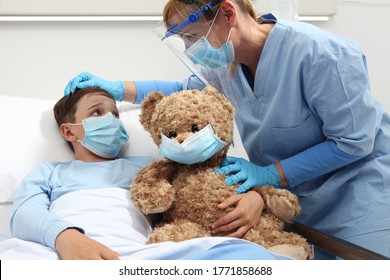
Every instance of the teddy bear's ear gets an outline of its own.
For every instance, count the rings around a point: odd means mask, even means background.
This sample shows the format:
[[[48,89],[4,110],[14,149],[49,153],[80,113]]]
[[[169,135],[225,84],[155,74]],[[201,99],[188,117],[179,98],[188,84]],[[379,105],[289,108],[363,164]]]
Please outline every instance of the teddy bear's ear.
[[[154,91],[154,92],[149,93],[142,103],[141,106],[141,111],[139,119],[140,119],[140,123],[143,125],[144,129],[150,132],[151,121],[156,105],[164,98],[164,94],[163,93],[158,91]]]
[[[207,86],[201,91],[204,93],[215,97],[223,106],[225,110],[229,113],[230,117],[230,118],[234,118],[235,113],[235,109],[225,96],[215,88],[211,86]]]

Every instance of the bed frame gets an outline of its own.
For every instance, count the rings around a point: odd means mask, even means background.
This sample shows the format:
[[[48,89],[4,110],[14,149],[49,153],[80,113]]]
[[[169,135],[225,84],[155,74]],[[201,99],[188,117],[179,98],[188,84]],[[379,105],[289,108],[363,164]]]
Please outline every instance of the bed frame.
[[[384,256],[357,245],[341,239],[322,232],[297,222],[292,221],[285,223],[285,230],[290,232],[294,232],[306,238],[309,243],[339,257],[339,258],[347,260],[389,260],[390,258]]]

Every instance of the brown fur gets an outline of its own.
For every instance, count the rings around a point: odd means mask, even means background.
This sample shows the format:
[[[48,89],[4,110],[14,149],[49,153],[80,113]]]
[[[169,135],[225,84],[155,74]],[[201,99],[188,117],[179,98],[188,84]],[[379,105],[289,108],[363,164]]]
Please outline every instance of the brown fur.
[[[203,91],[189,90],[175,93],[168,97],[159,92],[150,93],[141,106],[140,120],[145,129],[150,133],[154,142],[159,146],[161,142],[161,133],[168,135],[171,130],[177,133],[176,141],[182,141],[193,135],[191,128],[193,124],[197,124],[200,130],[210,123],[215,133],[222,141],[229,143],[224,148],[207,161],[200,163],[188,165],[177,163],[168,159],[155,162],[145,167],[139,172],[131,186],[131,194],[136,206],[145,214],[163,213],[163,221],[153,231],[149,238],[147,243],[154,243],[166,241],[180,241],[199,237],[210,236],[209,226],[220,217],[232,210],[232,208],[221,210],[217,206],[220,202],[236,193],[235,188],[227,185],[224,181],[225,176],[214,172],[221,164],[223,159],[226,155],[232,140],[233,128],[234,109],[224,96],[212,87],[206,87]],[[296,257],[310,259],[312,255],[307,243],[301,236],[283,231],[283,222],[290,219],[299,214],[300,207],[296,196],[286,190],[281,190],[266,185],[255,189],[263,197],[265,204],[265,209],[257,225],[243,237],[272,251],[276,247],[275,251]],[[305,252],[303,256],[295,252],[297,251]]]

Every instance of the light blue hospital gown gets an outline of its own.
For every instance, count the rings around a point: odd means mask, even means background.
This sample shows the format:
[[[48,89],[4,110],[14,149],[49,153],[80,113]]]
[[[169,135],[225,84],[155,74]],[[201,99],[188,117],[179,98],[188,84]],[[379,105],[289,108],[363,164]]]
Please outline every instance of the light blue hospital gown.
[[[261,55],[254,81],[253,91],[240,64],[230,83],[221,82],[214,85],[228,92],[232,87],[237,110],[236,121],[245,148],[251,162],[264,166],[289,158],[327,139],[335,141],[339,149],[350,155],[363,157],[362,159],[332,172],[288,189],[298,195],[303,210],[297,220],[325,232],[361,245],[384,255],[390,256],[390,118],[381,105],[375,100],[370,91],[365,57],[353,42],[328,33],[308,24],[291,22],[280,20],[275,25],[269,35]],[[228,76],[227,68],[222,68],[213,74],[219,82]],[[187,87],[198,87],[195,82],[190,80]]]
[[[16,194],[13,205],[13,214],[11,220],[11,232],[13,236],[26,240],[34,241],[55,249],[55,240],[58,234],[67,228],[81,226],[69,223],[51,214],[48,210],[53,202],[65,195],[80,190],[108,188],[117,188],[128,189],[136,174],[140,169],[152,161],[152,158],[146,157],[129,157],[115,160],[99,162],[85,162],[77,160],[66,162],[44,162],[34,169],[25,177]]]

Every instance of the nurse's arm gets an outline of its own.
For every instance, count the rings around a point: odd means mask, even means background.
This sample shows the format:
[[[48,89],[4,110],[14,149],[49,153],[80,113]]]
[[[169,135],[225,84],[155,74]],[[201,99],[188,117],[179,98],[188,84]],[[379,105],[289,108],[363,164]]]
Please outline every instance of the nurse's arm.
[[[135,103],[136,97],[136,87],[134,81],[125,81],[124,84],[124,98],[123,100],[128,102]]]
[[[152,80],[146,80],[144,81],[124,81],[124,100],[133,103],[140,104],[149,93],[155,91],[159,91],[166,95],[170,95],[171,93],[183,90],[183,83],[176,81]]]
[[[281,162],[276,162],[278,163],[275,163],[276,168],[278,171],[279,175],[281,179],[280,184],[281,187],[285,187],[289,184],[288,183],[285,176],[284,172],[280,163]]]

